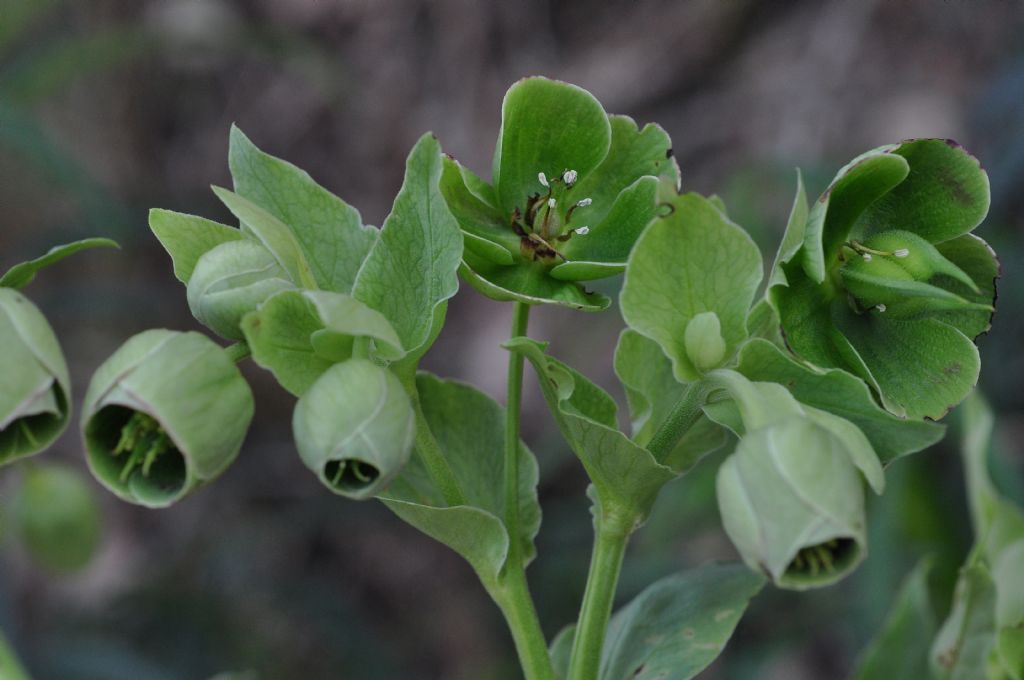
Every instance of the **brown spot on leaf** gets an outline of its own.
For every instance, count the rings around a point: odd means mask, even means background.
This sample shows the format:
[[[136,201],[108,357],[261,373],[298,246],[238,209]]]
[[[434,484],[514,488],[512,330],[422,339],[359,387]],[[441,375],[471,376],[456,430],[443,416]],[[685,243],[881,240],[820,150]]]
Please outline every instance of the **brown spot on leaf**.
[[[954,376],[959,374],[962,370],[962,364],[959,362],[953,362],[943,368],[943,373],[949,376]]]
[[[682,636],[687,639],[692,639],[695,635],[695,631],[691,628],[687,627],[682,630]]]

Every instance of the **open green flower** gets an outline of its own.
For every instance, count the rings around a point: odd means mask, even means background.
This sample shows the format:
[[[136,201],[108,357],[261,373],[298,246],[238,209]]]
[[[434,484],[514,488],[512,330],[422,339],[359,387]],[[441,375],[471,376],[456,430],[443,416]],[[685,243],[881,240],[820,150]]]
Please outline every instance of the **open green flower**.
[[[585,291],[578,282],[602,278],[622,272],[633,243],[656,213],[656,196],[659,177],[677,185],[679,175],[667,133],[653,123],[640,128],[628,117],[607,114],[591,93],[569,84],[537,77],[520,80],[505,95],[502,112],[502,125],[492,167],[493,183],[489,184],[451,158],[446,158],[441,189],[464,234],[465,250],[461,272],[466,282],[493,299],[564,305],[585,310],[604,309],[610,302],[602,295]]]
[[[238,454],[255,410],[250,388],[224,349],[199,333],[155,329],[135,335],[97,369],[86,395],[82,420],[83,439],[90,468],[101,483],[124,500],[153,508],[168,506],[222,473]]]
[[[69,417],[70,383],[67,366],[57,339],[47,320],[32,302],[12,288],[0,287],[0,377],[0,465],[42,451],[60,435],[67,425]]]
[[[913,418],[939,418],[967,395],[977,381],[980,360],[973,339],[989,329],[999,264],[987,243],[970,233],[985,217],[990,202],[987,175],[963,148],[947,140],[921,139],[870,150],[844,167],[808,214],[798,198],[773,279],[771,299],[778,310],[786,341],[792,352],[820,367],[841,367],[866,380],[890,412]]]

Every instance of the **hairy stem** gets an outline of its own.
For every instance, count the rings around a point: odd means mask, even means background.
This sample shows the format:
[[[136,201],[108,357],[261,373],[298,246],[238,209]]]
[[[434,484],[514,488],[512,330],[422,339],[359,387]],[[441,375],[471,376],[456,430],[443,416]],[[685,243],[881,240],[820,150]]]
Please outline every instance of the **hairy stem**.
[[[680,399],[655,433],[646,447],[658,462],[663,462],[686,433],[694,424],[701,415],[704,404],[711,387],[704,381],[690,383]]]
[[[519,564],[508,564],[499,585],[491,590],[491,595],[503,613],[512,635],[524,676],[528,680],[551,680],[555,677],[546,642],[528,587],[523,566]]]
[[[524,356],[517,352],[510,352],[508,368],[504,458],[504,483],[505,523],[510,539],[508,564],[522,565],[521,549],[518,541],[519,531],[519,438],[524,360]],[[526,335],[529,315],[529,305],[517,301],[513,308],[513,318],[510,339]]]
[[[612,610],[614,598],[630,532],[621,522],[610,521],[598,512],[595,522],[595,542],[584,596],[573,644],[571,659],[567,680],[596,680],[600,667],[601,654]]]

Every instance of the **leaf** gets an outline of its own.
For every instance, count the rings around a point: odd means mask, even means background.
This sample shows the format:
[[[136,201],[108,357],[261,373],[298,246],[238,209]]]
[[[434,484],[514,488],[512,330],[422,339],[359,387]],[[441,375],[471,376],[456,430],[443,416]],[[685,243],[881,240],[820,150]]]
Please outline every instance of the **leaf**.
[[[377,229],[363,225],[358,211],[314,181],[309,174],[295,166],[258,149],[240,129],[233,124],[230,135],[229,163],[236,192],[261,207],[289,227],[299,244],[319,287],[325,290],[343,293],[350,293],[358,271],[377,238]]]
[[[908,321],[885,318],[883,314],[855,314],[843,305],[835,305],[832,321],[855,351],[868,373],[859,372],[860,376],[877,386],[883,405],[892,413],[914,419],[926,417],[937,420],[943,417],[950,408],[964,399],[976,385],[980,369],[980,362],[977,347],[958,330],[934,319],[923,319]]]
[[[488,396],[468,385],[421,373],[417,377],[417,388],[426,420],[438,441],[466,499],[466,505],[447,507],[439,490],[433,486],[421,462],[414,456],[401,474],[380,497],[387,506],[404,520],[453,549],[468,560],[488,588],[496,587],[507,557],[509,538],[504,523],[504,493],[501,459],[504,446],[505,411]],[[535,555],[533,540],[539,530],[541,513],[537,497],[538,468],[534,455],[520,442],[519,479],[520,509],[520,541],[523,554],[528,561]]]
[[[904,229],[915,233],[933,243],[940,243],[968,233],[981,223],[988,212],[990,197],[988,177],[976,158],[967,153],[965,149],[951,140],[933,139],[920,139],[903,143],[891,151],[891,155],[905,158],[909,166],[909,173],[899,185],[870,205],[863,217],[863,230],[865,236],[891,229]]]
[[[242,320],[242,328],[256,364],[272,372],[282,387],[299,397],[332,365],[352,357],[352,339],[359,337],[372,338],[375,344],[375,355],[385,358],[394,358],[403,355],[401,343],[395,331],[384,316],[348,295],[326,291],[286,291],[274,295]]]
[[[601,163],[610,149],[611,131],[609,120],[600,103],[588,92],[574,85],[539,77],[518,80],[506,93],[502,109],[502,124],[494,160],[494,181],[500,208],[509,216],[516,207],[524,210],[527,197],[544,189],[537,178],[541,171],[551,177],[557,177],[566,170],[575,170],[582,178]]]
[[[567,676],[571,659],[572,648],[576,630],[576,624],[571,624],[564,627],[556,636],[550,645],[549,652],[557,680],[564,680]]]
[[[671,363],[655,342],[630,329],[625,329],[620,336],[615,355],[615,371],[625,390],[631,414],[633,441],[645,448],[655,433],[662,425],[675,405],[687,395],[688,387],[675,380],[671,370]],[[664,463],[677,472],[685,472],[706,455],[724,446],[728,438],[726,430],[701,414],[664,459]]]
[[[714,312],[719,319],[727,356],[731,355],[746,336],[745,317],[762,276],[762,263],[758,248],[742,229],[725,218],[712,203],[696,194],[686,194],[669,198],[672,214],[654,220],[638,240],[631,254],[620,300],[624,319],[629,326],[657,342],[672,362],[675,376],[679,381],[692,381],[701,375],[686,353],[684,340],[687,324],[701,312]]]
[[[906,577],[883,625],[864,653],[853,676],[853,680],[890,680],[898,678],[927,678],[929,674],[929,656],[932,640],[938,625],[932,605],[927,581],[932,567],[931,560],[925,559],[920,561],[913,571]]]
[[[780,265],[791,261],[803,243],[808,214],[808,208],[805,188],[802,179],[801,171],[797,168],[797,188],[785,231],[770,272],[769,288],[778,284],[786,285],[786,277]]]
[[[218,245],[231,241],[243,240],[245,237],[240,230],[196,216],[159,209],[152,209],[149,214],[149,225],[154,234],[171,257],[176,278],[187,285],[198,261],[201,256]]]
[[[293,282],[306,288],[318,288],[312,273],[299,244],[287,225],[262,208],[240,195],[219,187],[213,187],[213,191],[228,208],[274,256],[283,269],[287,272]]]
[[[996,591],[988,570],[982,563],[971,562],[962,569],[957,584],[951,612],[939,631],[931,649],[931,665],[933,677],[939,680],[975,680],[986,675],[985,670],[995,639],[995,617]]]
[[[409,155],[403,185],[383,226],[380,237],[371,250],[357,276],[352,296],[379,311],[391,322],[406,352],[415,352],[430,338],[436,307],[455,294],[458,288],[457,272],[462,256],[462,237],[458,224],[446,205],[438,186],[443,170],[438,140],[428,133],[419,140]]]
[[[750,601],[763,588],[764,578],[737,564],[709,564],[696,569],[679,573],[652,584],[611,618],[603,650],[600,680],[687,680],[694,677],[714,661],[723,650]]]
[[[35,562],[57,572],[73,572],[84,568],[97,552],[101,531],[101,511],[91,485],[75,470],[67,466],[47,464],[26,468],[23,483],[16,493],[12,510],[19,536]]]
[[[531,262],[509,267],[491,264],[466,252],[464,262],[459,271],[464,280],[487,297],[501,301],[518,301],[530,304],[555,304],[582,311],[600,311],[610,306],[610,300],[600,293],[588,291],[575,281],[560,281],[551,276],[544,264]]]
[[[925,449],[941,439],[946,428],[938,424],[899,418],[879,407],[866,384],[848,372],[838,369],[813,370],[802,365],[783,350],[762,339],[752,339],[741,348],[737,371],[753,381],[773,382],[785,385],[796,399],[802,403],[827,411],[852,422],[864,432],[882,463],[887,465],[899,457]]]
[[[38,258],[18,264],[7,271],[0,279],[0,287],[4,287],[20,289],[32,282],[39,270],[44,268],[80,251],[92,248],[103,247],[119,248],[118,244],[110,239],[102,238],[91,238],[53,247],[44,255]]]
[[[530,361],[537,373],[542,392],[553,416],[568,444],[580,459],[596,489],[602,509],[607,512],[619,512],[621,517],[638,525],[645,519],[661,487],[677,475],[673,470],[657,462],[649,452],[631,441],[617,429],[616,406],[610,396],[579,373],[544,353],[544,344],[520,337],[511,339],[502,346],[520,354]]]

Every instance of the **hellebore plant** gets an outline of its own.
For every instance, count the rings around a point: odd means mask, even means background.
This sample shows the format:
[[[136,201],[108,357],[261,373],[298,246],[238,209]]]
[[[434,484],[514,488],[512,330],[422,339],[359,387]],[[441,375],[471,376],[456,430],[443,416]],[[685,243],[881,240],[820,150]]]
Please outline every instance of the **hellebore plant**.
[[[528,77],[508,90],[489,183],[444,153],[429,133],[416,142],[407,160],[404,182],[381,229],[364,225],[358,212],[298,168],[258,149],[239,129],[231,129],[229,160],[234,190],[214,188],[238,226],[163,210],[152,210],[149,225],[169,254],[195,319],[232,344],[225,347],[195,332],[147,331],[130,340],[98,369],[86,396],[81,429],[90,468],[102,484],[127,501],[157,508],[179,501],[219,475],[238,454],[253,413],[252,394],[234,364],[249,357],[297,398],[292,424],[298,456],[329,491],[353,499],[379,499],[400,518],[464,556],[505,616],[527,679],[691,679],[719,655],[752,597],[769,581],[779,588],[805,589],[829,585],[849,574],[866,556],[865,489],[881,494],[889,462],[937,443],[945,429],[935,421],[970,393],[980,369],[973,339],[990,327],[998,268],[993,252],[971,232],[988,212],[988,178],[965,150],[945,140],[916,140],[873,150],[850,163],[809,210],[801,182],[782,244],[765,284],[761,252],[718,199],[684,192],[666,131],[606,112],[589,92],[558,81]],[[590,478],[595,532],[594,553],[578,621],[547,643],[525,577],[541,522],[536,458],[519,436],[524,364],[530,363],[556,425]],[[645,521],[664,486],[720,450],[716,495],[723,525],[744,564],[712,564],[661,579],[613,615],[616,587],[629,538]],[[483,295],[513,304],[505,407],[471,386],[418,371],[418,363],[437,338],[460,277]],[[620,431],[616,401],[527,334],[529,309],[542,303],[598,312],[611,302],[582,283],[622,273],[622,331],[613,361],[626,392],[632,427]],[[34,369],[3,385],[6,457],[24,455],[50,442],[66,421],[68,400],[64,364],[30,344],[16,350],[34,358]],[[1019,588],[1020,539],[1016,532],[1004,541],[990,539],[980,556],[999,588]],[[0,333],[52,333],[12,295],[1,299]],[[996,615],[1001,658],[1020,662],[1019,601]],[[993,679],[982,660],[963,671]],[[941,641],[944,653],[958,653],[960,641]]]

